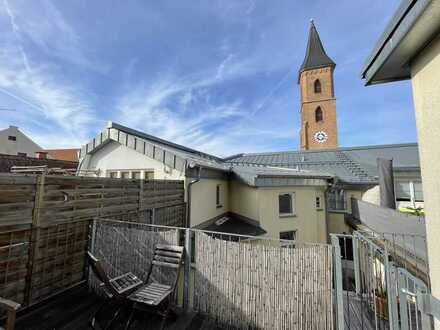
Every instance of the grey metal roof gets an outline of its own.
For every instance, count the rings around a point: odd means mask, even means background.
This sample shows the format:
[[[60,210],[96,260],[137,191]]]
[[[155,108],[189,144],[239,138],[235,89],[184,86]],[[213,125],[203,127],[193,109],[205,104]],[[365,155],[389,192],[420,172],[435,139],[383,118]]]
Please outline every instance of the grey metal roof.
[[[281,168],[266,166],[244,165],[233,165],[231,168],[232,173],[240,180],[251,186],[276,186],[287,185],[285,186],[294,185],[326,185],[327,181],[326,180],[333,177],[331,174],[320,171],[313,171],[301,170],[290,168]]]
[[[371,184],[377,182],[376,160],[378,157],[387,158],[392,157],[394,161],[394,168],[419,169],[419,163],[417,143],[407,144],[341,148],[325,150],[261,153],[255,154],[240,154],[223,159],[146,134],[115,123],[110,123],[108,127],[95,138],[81,148],[81,169],[87,168],[87,162],[83,162],[85,156],[93,153],[113,140],[123,145],[180,171],[185,171],[186,167],[194,168],[198,166],[220,171],[226,175],[232,174],[237,178],[249,185],[261,187],[304,185],[325,185],[328,179],[335,177],[344,182],[352,184]]]
[[[229,214],[219,221],[217,221],[202,229],[212,231],[226,233],[243,235],[256,236],[266,234],[266,231],[257,224],[252,223],[244,220],[238,217]]]
[[[413,57],[417,55],[430,41],[438,35],[438,31],[440,27],[440,7],[436,0],[402,0],[401,4],[382,34],[373,50],[369,56],[362,70],[362,78],[366,80],[367,85],[406,79],[411,77],[409,64]]]
[[[312,19],[311,20],[308,40],[305,57],[298,74],[306,70],[328,66],[336,67],[336,65],[330,57],[326,53],[323,46],[318,33]]]
[[[320,173],[332,175],[347,183],[362,184],[367,184],[376,183],[377,172],[376,161],[377,157],[393,158],[394,167],[419,167],[418,149],[416,143],[404,144],[358,147],[330,149],[324,150],[281,152],[246,154],[242,154],[227,158],[227,162],[236,165],[243,165],[248,164],[273,166],[297,169],[303,171],[310,171],[314,173]]]

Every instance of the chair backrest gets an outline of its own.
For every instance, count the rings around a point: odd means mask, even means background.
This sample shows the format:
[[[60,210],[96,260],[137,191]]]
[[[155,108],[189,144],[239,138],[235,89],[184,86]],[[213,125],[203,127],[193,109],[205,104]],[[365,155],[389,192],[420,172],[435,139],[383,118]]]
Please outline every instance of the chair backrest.
[[[87,257],[90,265],[96,277],[103,283],[108,287],[111,288],[110,279],[104,269],[100,260],[94,256],[91,252],[87,251]]]
[[[181,267],[184,253],[184,247],[173,245],[163,245],[159,244],[161,245],[156,245],[153,258],[152,264],[157,266],[178,269]]]

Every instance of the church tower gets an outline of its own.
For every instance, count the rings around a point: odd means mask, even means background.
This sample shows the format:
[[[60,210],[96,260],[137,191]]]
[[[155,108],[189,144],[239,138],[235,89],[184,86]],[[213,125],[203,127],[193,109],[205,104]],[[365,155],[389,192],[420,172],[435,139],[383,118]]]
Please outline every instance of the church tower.
[[[338,144],[337,130],[336,101],[334,93],[333,71],[336,65],[325,52],[314,23],[311,19],[307,48],[304,60],[299,70],[299,74],[298,81],[300,86],[301,102],[301,127],[300,136],[301,150],[306,150],[336,148]]]

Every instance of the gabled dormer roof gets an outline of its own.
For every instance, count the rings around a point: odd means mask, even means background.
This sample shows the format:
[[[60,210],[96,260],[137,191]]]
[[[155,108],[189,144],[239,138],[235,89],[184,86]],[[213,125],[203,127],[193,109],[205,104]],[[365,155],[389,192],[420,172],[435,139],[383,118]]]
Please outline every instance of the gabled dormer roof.
[[[299,70],[299,75],[304,71],[317,68],[330,66],[335,68],[336,64],[326,53],[323,46],[318,33],[312,19],[310,23],[309,36],[305,57],[303,62]]]

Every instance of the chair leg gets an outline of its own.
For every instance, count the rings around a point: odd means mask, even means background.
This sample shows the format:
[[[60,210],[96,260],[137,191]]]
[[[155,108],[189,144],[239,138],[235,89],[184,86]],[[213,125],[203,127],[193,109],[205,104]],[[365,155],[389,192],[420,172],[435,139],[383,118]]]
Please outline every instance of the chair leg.
[[[167,320],[171,305],[171,301],[169,300],[166,306],[165,313],[164,311],[163,317],[160,328],[160,330],[162,330],[166,327],[165,326]]]
[[[135,311],[134,306],[132,305],[129,317],[126,324],[124,329],[127,330],[129,329],[131,322],[132,319]]]
[[[123,307],[124,306],[120,306],[115,312],[113,317],[112,318],[105,327],[104,330],[106,330],[110,328],[113,323],[116,319]]]
[[[110,299],[106,299],[96,311],[93,315],[93,316],[90,322],[90,325],[92,329],[96,329],[96,318],[99,313],[104,309],[104,307],[110,303]],[[100,326],[99,329],[101,328]]]

